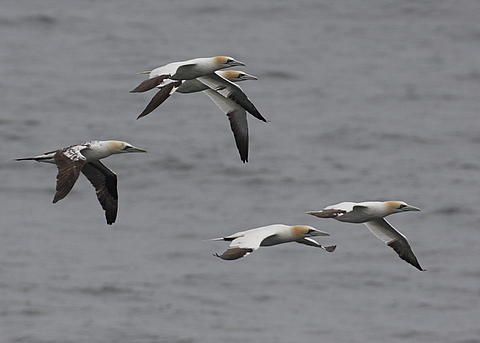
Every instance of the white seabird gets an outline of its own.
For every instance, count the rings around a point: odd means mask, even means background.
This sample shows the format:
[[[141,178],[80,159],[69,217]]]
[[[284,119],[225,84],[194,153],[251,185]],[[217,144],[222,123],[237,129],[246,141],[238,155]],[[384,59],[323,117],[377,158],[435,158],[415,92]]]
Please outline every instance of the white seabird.
[[[107,224],[111,225],[116,219],[118,207],[117,177],[115,173],[103,164],[100,160],[114,154],[137,152],[146,152],[146,150],[133,146],[126,142],[111,140],[106,141],[90,141],[80,144],[74,145],[61,149],[44,153],[44,154],[32,157],[17,158],[16,161],[27,160],[34,160],[40,162],[56,164],[58,169],[56,191],[53,201],[55,203],[64,198],[72,189],[80,174],[81,171],[92,184],[96,191],[97,197],[105,213]]]
[[[212,99],[215,103],[229,118],[230,124],[242,162],[248,162],[249,139],[248,134],[248,124],[246,114],[246,110],[259,120],[267,122],[241,88],[233,83],[245,80],[255,80],[258,78],[242,72],[231,70],[226,71],[217,71],[193,79],[176,81],[170,79],[162,80],[160,84],[153,86],[160,89],[143,111],[137,118],[141,118],[149,114],[159,106],[171,95],[175,92],[186,93],[192,93],[202,91]],[[156,75],[158,71],[153,70],[150,74]]]
[[[176,86],[179,87],[183,80],[188,80],[197,78],[197,77],[209,74],[221,69],[237,66],[244,66],[245,64],[230,57],[226,56],[214,56],[216,57],[198,58],[185,61],[175,62],[156,68],[149,72],[142,72],[149,75],[149,79],[144,81],[130,92],[144,92],[159,86],[163,83],[174,81],[179,81]]]
[[[229,241],[231,242],[227,250],[221,255],[215,254],[215,256],[225,260],[235,260],[247,255],[256,250],[261,246],[270,246],[290,242],[295,242],[321,248],[329,252],[333,252],[337,246],[332,246],[324,247],[309,237],[316,236],[330,236],[327,232],[320,231],[310,226],[300,225],[290,226],[282,224],[275,224],[235,233],[225,237],[211,239],[208,241]]]
[[[386,201],[384,202],[372,201],[358,203],[350,202],[344,202],[329,206],[320,211],[310,211],[305,213],[322,218],[333,218],[341,222],[358,223],[364,223],[367,227],[374,235],[396,251],[400,258],[401,258],[421,271],[425,271],[420,265],[416,257],[405,236],[394,228],[394,227],[383,218],[391,214],[410,211],[420,211],[418,207],[411,206],[401,201]]]

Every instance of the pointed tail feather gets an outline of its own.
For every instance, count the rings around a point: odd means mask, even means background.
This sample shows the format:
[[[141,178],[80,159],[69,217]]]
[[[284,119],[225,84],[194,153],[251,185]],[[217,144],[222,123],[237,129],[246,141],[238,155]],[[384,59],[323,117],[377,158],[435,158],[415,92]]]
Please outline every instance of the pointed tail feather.
[[[21,158],[16,158],[13,160],[17,161],[30,160],[36,160],[36,158],[34,157],[25,157]]]

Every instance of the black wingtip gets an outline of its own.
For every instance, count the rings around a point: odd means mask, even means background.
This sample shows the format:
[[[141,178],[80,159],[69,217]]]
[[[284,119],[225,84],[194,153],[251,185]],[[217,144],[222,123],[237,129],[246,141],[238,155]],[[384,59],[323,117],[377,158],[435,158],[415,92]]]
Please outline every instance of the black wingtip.
[[[334,252],[337,246],[335,245],[331,245],[333,246],[326,246],[325,249],[327,252]]]

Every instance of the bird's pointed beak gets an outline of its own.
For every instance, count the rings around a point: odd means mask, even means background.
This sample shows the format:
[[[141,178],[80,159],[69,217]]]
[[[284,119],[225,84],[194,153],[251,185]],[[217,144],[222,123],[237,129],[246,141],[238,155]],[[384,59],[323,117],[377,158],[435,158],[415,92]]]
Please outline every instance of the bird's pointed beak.
[[[243,80],[258,80],[258,78],[252,75],[245,73],[242,77]]]
[[[141,152],[145,153],[148,152],[144,149],[137,147],[132,146],[132,148],[131,146],[128,150],[128,152]]]
[[[235,60],[231,61],[230,60],[229,64],[231,67],[236,66],[245,66],[245,63]]]
[[[319,230],[318,230],[311,232],[311,235],[314,236],[330,236],[330,234],[326,232]]]
[[[408,205],[408,206],[403,208],[404,211],[420,211],[420,209],[416,207]]]

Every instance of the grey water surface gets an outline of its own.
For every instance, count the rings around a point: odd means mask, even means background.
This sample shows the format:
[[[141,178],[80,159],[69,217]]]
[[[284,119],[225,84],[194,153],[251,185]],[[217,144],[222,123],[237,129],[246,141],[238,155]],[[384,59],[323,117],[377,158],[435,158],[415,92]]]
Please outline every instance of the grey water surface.
[[[1,93],[0,138],[0,343],[61,343],[100,342],[137,343],[262,342],[370,342],[395,343],[405,342],[480,343],[480,117],[480,1],[354,0],[257,1],[183,0],[159,1],[3,0],[0,6],[0,85]],[[240,162],[226,116],[203,94],[175,94],[146,118],[134,120],[155,93],[129,94],[146,76],[136,74],[170,62],[215,55],[229,55],[247,64],[241,69],[260,78],[240,84],[269,123],[250,118],[250,157],[247,165]],[[17,162],[12,159],[32,155],[93,139],[120,139],[149,150],[147,154],[115,155],[103,161],[119,175],[119,214],[115,225],[108,227],[93,188],[82,175],[67,198],[53,205],[56,167],[33,162]],[[423,210],[389,217],[390,222],[408,238],[425,272],[420,272],[403,261],[363,226],[312,217],[303,213],[342,201],[402,200]],[[203,240],[273,223],[308,224],[332,234],[318,239],[321,244],[338,246],[334,254],[294,243],[261,249],[238,261],[223,261],[212,255],[224,251],[228,243]]]

